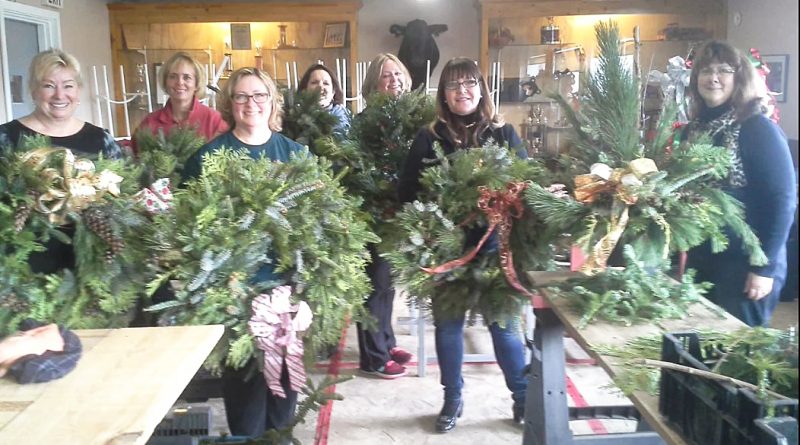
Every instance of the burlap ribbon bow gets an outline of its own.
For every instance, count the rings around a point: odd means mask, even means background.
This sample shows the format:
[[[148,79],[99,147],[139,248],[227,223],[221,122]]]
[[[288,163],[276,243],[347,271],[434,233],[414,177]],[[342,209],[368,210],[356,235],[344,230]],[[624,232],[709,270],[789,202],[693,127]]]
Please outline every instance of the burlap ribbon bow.
[[[295,391],[301,391],[307,381],[303,359],[304,350],[302,338],[298,335],[309,328],[313,317],[310,307],[304,302],[294,305],[290,303],[291,290],[290,286],[281,286],[273,290],[271,294],[261,294],[252,301],[252,315],[248,325],[250,333],[255,337],[256,346],[264,352],[264,360],[263,373],[268,387],[274,395],[283,398],[287,398],[280,381],[283,364],[286,363],[289,378],[290,388]]]
[[[483,236],[472,250],[462,257],[448,262],[439,266],[421,269],[430,274],[438,274],[447,272],[469,263],[477,254],[494,231],[497,230],[500,240],[499,251],[501,267],[509,284],[516,290],[529,297],[535,297],[519,281],[513,262],[513,253],[510,247],[510,237],[513,219],[520,219],[524,213],[521,196],[522,192],[528,187],[526,182],[512,182],[506,185],[506,190],[498,190],[494,191],[484,186],[478,188],[480,195],[477,202],[478,208],[486,215],[489,226]]]
[[[105,169],[99,174],[95,174],[95,166],[92,161],[84,159],[77,159],[69,149],[61,148],[39,148],[23,154],[21,159],[26,166],[39,173],[42,178],[46,180],[47,186],[46,190],[38,195],[34,208],[38,212],[47,215],[51,223],[60,225],[67,222],[67,215],[71,212],[79,212],[85,208],[91,203],[99,200],[106,192],[118,197],[120,192],[119,185],[123,178]],[[63,153],[64,157],[61,170],[47,166],[55,153]]]

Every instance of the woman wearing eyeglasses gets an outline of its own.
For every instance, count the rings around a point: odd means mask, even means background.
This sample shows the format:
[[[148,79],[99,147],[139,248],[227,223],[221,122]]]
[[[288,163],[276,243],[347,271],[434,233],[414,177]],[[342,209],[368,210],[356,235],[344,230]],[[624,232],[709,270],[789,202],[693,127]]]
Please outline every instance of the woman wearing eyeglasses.
[[[222,119],[221,114],[198,101],[204,97],[207,81],[204,69],[192,56],[184,52],[178,52],[173,55],[165,62],[159,74],[159,84],[170,97],[164,107],[151,113],[144,118],[134,134],[133,141],[134,152],[136,152],[137,142],[136,134],[144,130],[156,134],[161,130],[166,135],[175,127],[187,127],[194,128],[198,135],[202,137],[207,141],[228,130],[228,124]]]
[[[231,129],[204,145],[187,161],[184,172],[184,177],[194,177],[200,174],[202,166],[202,157],[223,147],[236,150],[243,148],[247,150],[252,158],[268,157],[272,160],[284,162],[288,161],[292,153],[304,151],[305,147],[280,134],[282,122],[283,96],[279,94],[273,80],[263,71],[253,68],[242,68],[233,73],[225,86],[221,99],[220,109],[222,117]]]
[[[490,97],[487,85],[475,62],[466,58],[455,58],[448,62],[441,73],[436,98],[436,108],[438,119],[420,131],[412,146],[401,175],[398,190],[400,200],[407,203],[416,199],[419,189],[424,160],[436,158],[433,148],[434,144],[440,144],[446,155],[461,149],[482,146],[491,140],[502,146],[506,145],[515,151],[520,158],[527,158],[527,153],[521,140],[511,125],[506,123],[496,112]],[[463,334],[465,318],[464,314],[458,317],[447,315],[437,306],[436,295],[432,297],[436,352],[441,374],[440,381],[444,388],[444,404],[435,423],[436,430],[442,434],[456,427],[457,418],[461,416],[464,404],[461,393],[464,383],[461,372],[464,354]],[[527,381],[523,373],[524,353],[517,322],[512,320],[503,327],[495,322],[489,325],[496,357],[513,400],[512,411],[514,422],[523,421]],[[484,227],[467,234],[467,248],[476,245],[485,232]],[[497,241],[490,238],[481,252],[496,250]]]
[[[692,120],[685,130],[690,142],[708,134],[715,145],[729,148],[733,166],[722,184],[725,191],[744,203],[746,220],[755,232],[769,261],[765,266],[751,265],[739,239],[728,233],[730,243],[724,252],[714,253],[709,242],[689,251],[687,266],[697,270],[696,280],[715,284],[706,297],[751,326],[767,326],[778,301],[786,276],[786,243],[796,208],[796,179],[786,138],[781,129],[765,116],[768,97],[766,87],[749,60],[727,42],[711,41],[697,51],[693,64],[689,90],[692,101]]]
[[[184,171],[184,178],[200,176],[202,169],[202,159],[205,155],[222,149],[237,150],[245,149],[253,159],[266,157],[274,161],[284,162],[289,161],[292,154],[306,151],[305,147],[281,135],[283,95],[279,94],[273,80],[263,71],[253,68],[241,68],[232,74],[223,90],[221,108],[222,116],[232,129],[201,147],[187,162]],[[265,430],[288,427],[294,417],[298,393],[289,387],[288,374],[285,366],[280,380],[287,398],[277,397],[268,389],[261,374],[251,372],[250,365],[238,370],[226,369],[222,377],[222,389],[228,425],[233,435],[256,437],[263,435]],[[258,282],[277,280],[274,270],[265,264],[252,280]]]

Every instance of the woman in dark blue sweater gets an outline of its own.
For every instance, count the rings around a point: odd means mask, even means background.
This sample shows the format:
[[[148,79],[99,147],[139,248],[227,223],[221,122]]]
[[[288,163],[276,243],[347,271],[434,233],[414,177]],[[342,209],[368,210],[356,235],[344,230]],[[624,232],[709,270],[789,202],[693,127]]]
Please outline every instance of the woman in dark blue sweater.
[[[458,150],[482,146],[491,140],[498,145],[513,147],[520,158],[528,158],[522,142],[511,125],[504,122],[501,116],[496,114],[486,82],[474,61],[466,58],[457,58],[449,61],[441,72],[436,99],[437,120],[429,126],[420,130],[411,148],[399,179],[398,194],[401,202],[410,202],[417,198],[420,188],[420,177],[427,160],[435,159],[434,144],[439,142],[446,155]],[[465,314],[454,316],[440,309],[434,294],[433,299],[433,317],[435,328],[435,346],[441,375],[440,379],[444,392],[444,404],[435,423],[436,432],[445,433],[453,429],[463,410],[462,390],[464,385],[461,369],[464,357],[464,332]],[[527,382],[524,372],[524,351],[515,320],[511,320],[504,326],[492,321],[489,327],[497,360],[513,399],[512,411],[514,421],[519,423],[523,420]],[[485,227],[468,231],[466,244],[473,247],[485,233]],[[497,248],[497,241],[491,237],[483,247],[482,252],[490,251]]]
[[[696,280],[713,282],[714,286],[707,297],[750,326],[768,326],[786,277],[786,242],[793,219],[797,200],[796,181],[786,137],[778,126],[766,117],[766,88],[750,62],[735,48],[724,42],[713,41],[706,44],[697,52],[692,71],[690,89],[693,119],[687,127],[687,135],[690,141],[704,134],[710,135],[714,144],[729,148],[733,165],[723,184],[724,190],[744,204],[746,220],[758,237],[769,262],[763,266],[752,266],[740,240],[729,232],[730,245],[721,253],[712,253],[710,244],[706,243],[690,251],[687,266],[698,270]]]

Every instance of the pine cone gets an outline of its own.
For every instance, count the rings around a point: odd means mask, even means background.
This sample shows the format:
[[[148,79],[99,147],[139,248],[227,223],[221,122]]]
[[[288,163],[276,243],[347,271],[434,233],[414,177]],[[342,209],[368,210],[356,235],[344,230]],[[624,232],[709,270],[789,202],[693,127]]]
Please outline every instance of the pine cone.
[[[110,263],[113,259],[125,246],[124,239],[114,235],[110,219],[101,207],[91,207],[83,211],[82,217],[88,228],[104,241],[108,244],[109,248],[106,252],[106,260]]]
[[[15,216],[15,229],[17,233],[21,232],[24,228],[29,216],[31,212],[31,208],[25,204],[21,204],[17,209]]]
[[[0,299],[0,307],[8,310],[12,312],[21,312],[25,310],[28,305],[20,298],[13,292],[7,294],[4,298]]]

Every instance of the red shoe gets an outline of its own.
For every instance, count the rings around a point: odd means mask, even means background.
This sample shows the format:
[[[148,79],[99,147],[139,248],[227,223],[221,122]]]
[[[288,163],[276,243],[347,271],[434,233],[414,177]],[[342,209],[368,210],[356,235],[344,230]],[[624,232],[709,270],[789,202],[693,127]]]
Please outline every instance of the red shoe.
[[[393,347],[389,352],[392,359],[397,363],[401,365],[404,365],[409,362],[414,358],[413,354],[399,347]]]
[[[406,369],[402,366],[390,359],[385,365],[376,370],[367,370],[362,368],[361,371],[365,373],[377,376],[381,378],[388,379],[393,379],[401,377],[406,375]]]

